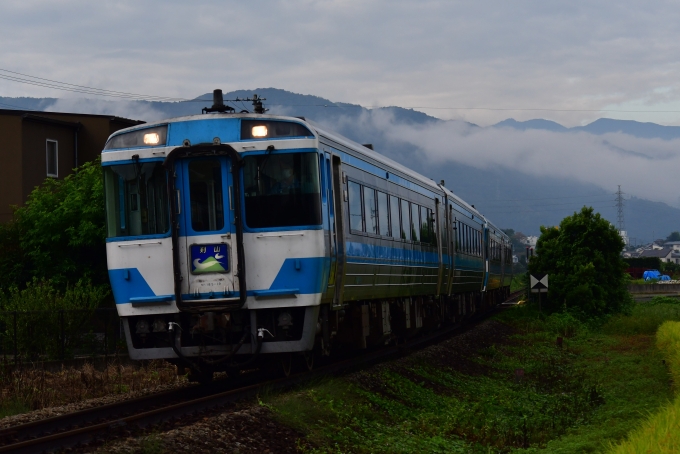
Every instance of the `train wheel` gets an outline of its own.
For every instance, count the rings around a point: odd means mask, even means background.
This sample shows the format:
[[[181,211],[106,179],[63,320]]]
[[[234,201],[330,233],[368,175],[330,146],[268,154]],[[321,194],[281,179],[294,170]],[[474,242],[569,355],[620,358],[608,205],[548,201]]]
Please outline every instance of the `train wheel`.
[[[313,369],[314,365],[314,351],[306,351],[308,352],[304,352],[304,359],[307,370],[310,371]]]
[[[290,353],[285,353],[280,355],[280,360],[282,368],[282,372],[284,377],[288,377],[291,373],[292,367],[292,354]]]
[[[188,382],[196,382],[203,385],[207,384],[212,382],[213,378],[213,371],[202,371],[199,373],[193,370],[191,370],[188,377]]]

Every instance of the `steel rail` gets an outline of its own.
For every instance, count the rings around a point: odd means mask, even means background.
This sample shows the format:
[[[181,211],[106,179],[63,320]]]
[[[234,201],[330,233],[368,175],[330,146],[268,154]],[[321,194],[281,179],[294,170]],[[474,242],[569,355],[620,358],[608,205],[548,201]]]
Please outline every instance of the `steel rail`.
[[[169,391],[71,413],[0,430],[0,440],[10,438],[22,438],[22,441],[0,446],[0,452],[25,453],[46,452],[125,436],[127,431],[214,409],[255,396],[264,391],[281,391],[309,381],[313,378],[345,373],[404,355],[416,348],[422,348],[463,329],[468,330],[501,307],[497,306],[487,311],[472,316],[465,325],[457,324],[450,325],[431,333],[414,338],[402,344],[371,351],[356,357],[322,366],[310,372],[303,372],[283,378],[243,386],[225,391],[219,391],[220,381],[206,386],[198,386]],[[97,421],[105,417],[108,421],[77,428],[85,422]],[[239,382],[245,382],[256,377],[247,375],[239,378]],[[139,408],[154,407],[158,407],[140,413]],[[183,401],[166,404],[170,399],[182,399]]]

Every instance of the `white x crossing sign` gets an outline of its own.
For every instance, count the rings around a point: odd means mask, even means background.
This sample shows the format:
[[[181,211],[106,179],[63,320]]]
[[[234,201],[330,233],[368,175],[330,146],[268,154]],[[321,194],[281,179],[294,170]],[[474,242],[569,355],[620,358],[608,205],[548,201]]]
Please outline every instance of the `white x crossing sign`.
[[[530,287],[532,293],[543,293],[548,291],[548,274],[539,274],[537,275],[530,275]]]

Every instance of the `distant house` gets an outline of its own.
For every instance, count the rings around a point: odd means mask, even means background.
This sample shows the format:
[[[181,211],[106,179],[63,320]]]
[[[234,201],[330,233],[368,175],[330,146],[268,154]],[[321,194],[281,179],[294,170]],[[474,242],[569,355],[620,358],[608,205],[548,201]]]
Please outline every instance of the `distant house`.
[[[97,158],[101,152],[109,135],[118,130],[140,124],[144,122],[106,115],[95,115],[0,109],[0,131],[3,141],[0,151],[0,222],[8,222],[12,216],[11,205],[22,205],[35,187],[40,185],[47,177],[61,179],[72,173],[72,169]]]
[[[672,248],[674,252],[680,252],[680,241],[669,241],[671,242],[666,242],[665,241],[664,246],[670,247]]]
[[[519,263],[519,259],[517,255],[514,255],[512,256],[513,264],[517,264]]]
[[[672,247],[665,246],[660,249],[651,249],[645,250],[640,253],[639,257],[657,257],[663,262],[680,263],[680,254],[675,253]]]
[[[538,238],[537,236],[526,236],[528,237],[524,237],[521,241],[525,246],[534,247],[535,247],[537,242]]]

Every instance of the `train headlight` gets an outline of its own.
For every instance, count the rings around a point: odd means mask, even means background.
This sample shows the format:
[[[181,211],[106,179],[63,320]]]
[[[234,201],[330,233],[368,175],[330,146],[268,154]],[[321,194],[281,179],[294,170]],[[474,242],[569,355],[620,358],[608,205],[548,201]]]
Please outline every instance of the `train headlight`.
[[[268,133],[268,131],[267,126],[261,125],[257,125],[259,126],[253,126],[251,132],[252,137],[256,138],[260,138],[267,137]]]
[[[148,134],[144,134],[143,141],[145,145],[157,145],[160,141],[160,135],[157,133],[146,133]]]

